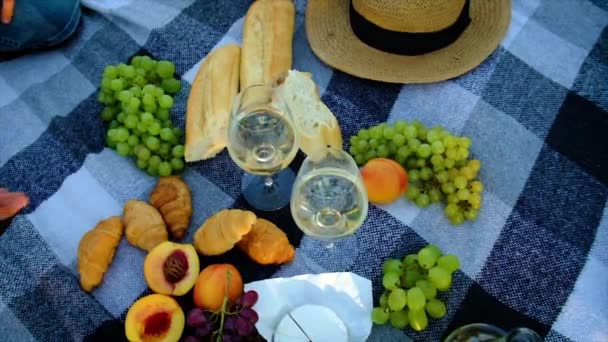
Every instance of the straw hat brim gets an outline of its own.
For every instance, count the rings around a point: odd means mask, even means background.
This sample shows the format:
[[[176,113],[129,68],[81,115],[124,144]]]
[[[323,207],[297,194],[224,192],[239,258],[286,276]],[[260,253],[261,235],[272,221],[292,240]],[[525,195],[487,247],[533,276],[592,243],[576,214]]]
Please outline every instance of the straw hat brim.
[[[498,46],[507,32],[511,18],[511,0],[470,0],[470,16],[472,20],[468,27],[456,41],[446,47],[423,55],[411,56],[392,54],[370,47],[358,39],[351,29],[349,12],[350,0],[309,0],[306,11],[306,30],[310,46],[316,55],[327,64],[346,73],[362,78],[394,83],[427,83],[441,81],[459,76],[476,67],[490,55]]]

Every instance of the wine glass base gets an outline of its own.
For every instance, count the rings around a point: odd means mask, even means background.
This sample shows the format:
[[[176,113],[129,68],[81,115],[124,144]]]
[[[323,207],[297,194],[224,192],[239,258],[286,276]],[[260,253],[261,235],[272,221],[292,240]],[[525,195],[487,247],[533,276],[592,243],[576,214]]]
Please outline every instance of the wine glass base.
[[[295,174],[289,167],[272,175],[273,182],[269,187],[266,183],[267,176],[254,175],[246,173],[242,180],[242,192],[245,199],[253,208],[263,211],[272,211],[280,209],[289,204],[293,186],[295,179]]]
[[[326,272],[341,272],[350,270],[357,260],[359,248],[357,236],[351,235],[331,242],[315,239],[311,237],[304,237],[299,248],[304,251],[309,268],[314,270],[320,267]]]

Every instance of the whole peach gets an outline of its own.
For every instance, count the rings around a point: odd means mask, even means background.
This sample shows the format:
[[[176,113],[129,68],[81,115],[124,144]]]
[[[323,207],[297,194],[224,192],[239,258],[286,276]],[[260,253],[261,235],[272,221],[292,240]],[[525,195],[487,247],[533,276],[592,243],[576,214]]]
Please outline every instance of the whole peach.
[[[227,296],[230,304],[236,301],[242,294],[244,289],[242,278],[238,270],[232,264],[213,264],[208,266],[199,274],[194,287],[193,296],[194,304],[198,307],[209,310],[216,311],[221,308],[228,288]]]
[[[390,203],[400,197],[407,187],[408,181],[407,174],[404,168],[399,164],[391,159],[383,158],[376,158],[367,162],[360,171],[365,186],[368,194],[368,198],[370,202],[380,204]]]

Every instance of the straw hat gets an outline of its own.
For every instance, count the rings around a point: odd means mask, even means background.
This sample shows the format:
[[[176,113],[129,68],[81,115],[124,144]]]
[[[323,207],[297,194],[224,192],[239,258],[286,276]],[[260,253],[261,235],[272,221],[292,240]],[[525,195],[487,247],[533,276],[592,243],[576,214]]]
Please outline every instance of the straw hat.
[[[332,67],[362,78],[397,83],[424,83],[440,81],[461,75],[477,66],[495,50],[507,32],[511,17],[511,0],[308,0],[306,12],[306,29],[309,42],[316,55]]]

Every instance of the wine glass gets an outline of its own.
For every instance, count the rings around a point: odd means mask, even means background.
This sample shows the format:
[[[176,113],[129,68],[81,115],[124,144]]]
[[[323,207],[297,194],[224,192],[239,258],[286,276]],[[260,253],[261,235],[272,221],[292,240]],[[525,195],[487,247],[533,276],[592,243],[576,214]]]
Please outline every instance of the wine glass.
[[[290,205],[292,215],[296,224],[307,235],[324,242],[326,249],[335,251],[337,240],[353,235],[366,219],[368,210],[368,197],[358,168],[352,157],[347,153],[341,150],[328,147],[324,156],[307,157],[300,168],[295,182]]]
[[[228,130],[227,146],[230,157],[239,167],[247,172],[243,178],[242,185],[242,192],[244,197],[251,206],[259,210],[270,211],[280,209],[289,203],[292,187],[295,177],[294,172],[287,167],[294,158],[298,150],[299,142],[293,118],[284,100],[268,85],[254,85],[244,89],[235,97]]]
[[[525,327],[517,327],[507,332],[500,328],[491,324],[479,323],[475,323],[456,328],[443,342],[468,342],[472,341],[489,342],[542,342],[542,338],[534,331]]]

